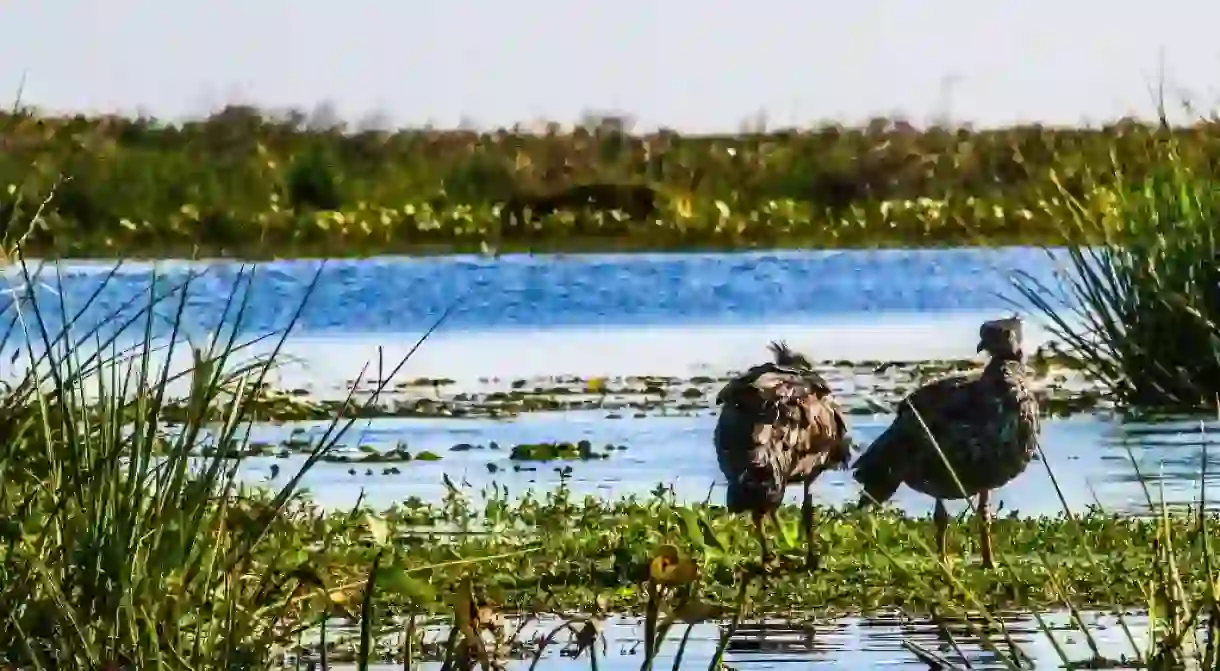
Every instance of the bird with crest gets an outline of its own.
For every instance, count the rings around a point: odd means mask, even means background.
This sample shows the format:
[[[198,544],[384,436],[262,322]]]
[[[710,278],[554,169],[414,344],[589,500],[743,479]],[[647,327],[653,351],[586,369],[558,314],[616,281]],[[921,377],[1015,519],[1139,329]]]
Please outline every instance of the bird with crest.
[[[993,567],[989,509],[990,494],[1022,473],[1038,451],[1040,426],[1038,402],[1025,380],[1021,319],[1015,315],[1009,318],[986,321],[980,327],[977,352],[987,352],[991,358],[981,370],[946,376],[923,385],[903,399],[890,426],[862,453],[853,466],[853,478],[864,488],[857,507],[883,504],[904,484],[935,499],[934,519],[937,547],[942,559],[946,558],[948,514],[943,501],[977,497],[983,567]]]
[[[714,442],[720,469],[727,481],[726,509],[731,513],[750,512],[760,545],[763,565],[775,561],[763,527],[767,517],[779,529],[776,511],[781,506],[787,485],[800,482],[803,486],[801,525],[806,546],[806,562],[810,569],[818,567],[818,556],[813,547],[813,519],[811,485],[827,469],[846,469],[851,460],[851,445],[844,416],[827,383],[805,356],[790,349],[785,342],[770,343],[773,360],[753,367],[730,380],[717,395],[717,403],[721,408],[714,434]]]

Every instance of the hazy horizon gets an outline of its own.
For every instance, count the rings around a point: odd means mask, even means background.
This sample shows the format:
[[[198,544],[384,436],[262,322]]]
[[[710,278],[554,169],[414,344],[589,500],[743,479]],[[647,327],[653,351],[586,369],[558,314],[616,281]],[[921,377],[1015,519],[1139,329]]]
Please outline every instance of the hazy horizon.
[[[857,124],[874,117],[900,117],[921,126],[940,119],[982,127],[1034,122],[1056,125],[1097,124],[1125,116],[1154,117],[1154,85],[1163,63],[1169,102],[1188,96],[1205,112],[1216,107],[1220,47],[1211,47],[1210,28],[1220,22],[1220,6],[1193,0],[1164,0],[1152,14],[1098,1],[970,4],[960,0],[897,3],[875,0],[820,5],[783,0],[712,4],[681,0],[662,3],[633,0],[583,5],[544,0],[512,4],[461,0],[417,0],[399,5],[358,0],[348,2],[189,0],[160,4],[139,0],[44,0],[39,3],[7,3],[0,11],[0,98],[11,102],[25,73],[24,103],[51,113],[142,113],[170,121],[206,116],[229,103],[311,112],[329,101],[334,117],[362,127],[506,127],[545,120],[570,125],[588,115],[626,115],[638,131],[666,127],[688,132],[734,132],[765,117],[768,128],[812,126],[825,121]]]

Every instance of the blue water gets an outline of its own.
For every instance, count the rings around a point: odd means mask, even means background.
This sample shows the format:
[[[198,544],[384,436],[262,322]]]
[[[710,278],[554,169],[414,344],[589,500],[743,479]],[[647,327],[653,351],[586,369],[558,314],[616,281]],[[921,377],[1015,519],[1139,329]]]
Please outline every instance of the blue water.
[[[450,331],[571,326],[629,326],[725,324],[816,321],[821,318],[884,312],[936,313],[1007,309],[1003,295],[1013,296],[1009,274],[1016,268],[1049,280],[1053,265],[1043,250],[1017,247],[994,249],[809,251],[726,254],[676,254],[509,256],[493,259],[472,256],[429,258],[384,257],[360,260],[299,260],[262,263],[255,272],[234,262],[166,262],[155,271],[152,263],[128,263],[112,278],[106,263],[64,263],[57,272],[45,269],[36,290],[49,323],[60,324],[59,295],[69,315],[75,315],[104,284],[104,288],[75,327],[86,332],[101,322],[120,323],[148,305],[151,286],[168,293],[192,276],[183,322],[190,331],[213,331],[222,323],[234,324],[241,301],[246,301],[239,330],[262,333],[287,326],[318,270],[322,273],[297,324],[297,332],[318,334],[351,332],[378,333],[415,332],[429,327],[445,309],[457,304],[444,326]],[[157,305],[154,335],[166,334],[177,308],[177,293]]]

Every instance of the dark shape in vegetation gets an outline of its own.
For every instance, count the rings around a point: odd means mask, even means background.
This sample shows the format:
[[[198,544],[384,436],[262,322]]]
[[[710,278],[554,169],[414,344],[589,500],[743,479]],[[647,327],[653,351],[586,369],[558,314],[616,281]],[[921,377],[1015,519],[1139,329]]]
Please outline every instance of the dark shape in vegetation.
[[[977,494],[984,567],[993,567],[988,510],[989,492],[1007,483],[1025,470],[1037,450],[1040,426],[1037,401],[1024,380],[1021,321],[1015,317],[983,322],[977,352],[987,351],[992,358],[981,371],[945,377],[924,385],[906,397],[899,406],[895,420],[858,459],[853,467],[855,480],[864,487],[858,506],[885,503],[903,483],[936,499],[935,516],[938,549],[943,559],[946,553],[948,515],[942,500],[966,498]]]
[[[851,454],[845,419],[826,381],[815,371],[807,358],[791,350],[781,341],[769,345],[775,360],[755,367],[727,383],[717,395],[717,403],[723,407],[713,436],[720,470],[728,481],[726,507],[732,513],[750,511],[759,540],[764,565],[773,559],[763,528],[764,517],[769,516],[778,528],[775,514],[788,484],[798,482],[803,485],[802,526],[805,536],[807,565],[812,569],[819,563],[812,547],[813,537],[811,484],[826,469],[847,467]]]
[[[333,161],[329,159],[324,151],[316,147],[293,159],[289,167],[286,182],[288,201],[291,205],[303,211],[316,210],[337,210],[341,208],[344,200],[339,185],[338,178],[333,167]]]

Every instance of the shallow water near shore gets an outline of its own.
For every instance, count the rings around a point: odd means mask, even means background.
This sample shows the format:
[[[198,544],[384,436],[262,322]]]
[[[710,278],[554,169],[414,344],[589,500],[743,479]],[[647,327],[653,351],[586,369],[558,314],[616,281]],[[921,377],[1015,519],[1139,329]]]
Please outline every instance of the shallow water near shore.
[[[671,488],[680,501],[722,500],[724,483],[713,458],[707,458],[715,416],[604,419],[604,412],[571,412],[563,413],[530,413],[512,420],[452,419],[378,419],[359,422],[342,441],[346,447],[364,446],[387,452],[399,444],[441,456],[440,460],[399,463],[318,463],[301,482],[323,506],[348,508],[360,498],[377,509],[412,496],[435,502],[444,497],[443,473],[475,492],[494,483],[508,488],[511,495],[554,488],[563,482],[576,494],[603,497],[646,496],[659,485]],[[1126,449],[1133,455],[1156,501],[1185,505],[1199,500],[1199,471],[1205,454],[1210,471],[1220,470],[1220,447],[1191,420],[1150,424],[1123,423],[1114,418],[1084,415],[1047,421],[1042,438],[1048,463],[1034,462],[1024,475],[992,495],[1000,514],[1056,515],[1064,509],[1045,466],[1049,464],[1070,509],[1079,513],[1094,502],[1113,512],[1145,514],[1151,511]],[[626,447],[601,460],[534,462],[513,461],[507,448],[519,444],[580,440]],[[274,485],[299,468],[304,456],[246,458],[240,471],[246,481]],[[837,506],[856,501],[860,492],[847,471],[824,473],[813,491],[816,503]],[[252,439],[269,442],[288,437],[296,426],[306,427],[306,434],[321,434],[326,424],[314,422],[255,428]],[[852,433],[863,445],[882,431],[892,415],[852,417]],[[917,516],[930,513],[932,500],[902,487],[891,503]],[[792,488],[787,499],[799,503],[799,488]],[[1220,501],[1209,491],[1208,508],[1216,508]],[[963,502],[949,503],[951,512],[966,508]],[[272,479],[273,466],[281,475]]]
[[[272,385],[321,398],[341,398],[366,363],[366,380],[386,373],[449,306],[457,305],[445,323],[400,370],[395,380],[444,377],[453,381],[447,392],[474,389],[489,382],[575,376],[719,376],[763,360],[767,341],[781,338],[819,360],[917,361],[972,358],[979,321],[1011,312],[1011,275],[1016,269],[1049,281],[1055,267],[1044,251],[1028,248],[548,256],[401,258],[331,261],[279,261],[261,264],[251,282],[234,262],[127,263],[112,275],[107,262],[59,263],[59,282],[45,269],[39,293],[44,321],[56,321],[43,303],[63,302],[69,316],[81,311],[92,292],[101,291],[73,328],[80,334],[112,312],[131,313],[151,287],[169,286],[198,271],[181,320],[185,336],[198,345],[245,300],[240,342],[287,325],[316,272],[319,282],[283,351]],[[497,481],[516,492],[553,487],[563,478],[575,491],[604,496],[646,493],[662,482],[687,499],[719,498],[721,485],[709,442],[715,414],[706,410],[673,417],[576,411],[527,413],[503,419],[394,418],[357,421],[343,444],[433,451],[442,459],[393,464],[398,472],[387,474],[385,465],[321,464],[303,482],[327,506],[350,506],[363,489],[367,502],[386,504],[411,496],[434,500],[443,491],[442,472],[477,488]],[[1127,423],[1107,414],[1088,413],[1047,421],[1043,447],[1073,510],[1097,500],[1108,508],[1136,512],[1147,507],[1125,450],[1130,447],[1145,474],[1164,487],[1166,500],[1184,502],[1198,498],[1197,472],[1209,442],[1192,419],[1153,425]],[[491,450],[452,451],[454,446],[580,440],[628,447],[601,461],[517,463]],[[1005,511],[1051,515],[1062,508],[1042,465],[1035,463],[1023,477],[997,493]],[[843,473],[830,473],[814,489],[824,504],[854,500],[854,487]],[[289,474],[301,458],[249,458],[241,471],[248,482],[266,482],[273,464]],[[883,406],[877,413],[851,416],[852,432],[862,445],[880,432],[890,417]],[[273,442],[317,422],[255,425],[254,439]],[[157,309],[151,332],[162,342],[174,315],[171,303]],[[894,503],[922,514],[931,503],[904,489]],[[1027,351],[1047,340],[1039,322],[1029,321],[1025,333]],[[179,371],[190,364],[189,348],[179,345],[170,367]],[[117,337],[128,345],[139,341],[133,325]],[[271,340],[250,349],[268,352]]]
[[[729,643],[724,662],[735,669],[774,669],[804,667],[855,669],[895,668],[928,669],[928,665],[919,661],[902,643],[908,640],[970,669],[1005,669],[1004,662],[957,626],[953,632],[963,654],[956,652],[938,627],[929,621],[908,619],[894,614],[794,624],[776,621],[744,623]],[[637,620],[610,617],[605,628],[606,646],[604,653],[599,646],[598,668],[627,671],[638,669],[643,658],[639,650],[643,636],[643,623]],[[1062,663],[1050,640],[1030,615],[1009,615],[1003,619],[1011,637],[1039,668],[1058,668]],[[1084,612],[1081,617],[1088,623],[1102,657],[1114,660],[1133,658],[1135,654],[1115,615]],[[694,626],[683,655],[681,669],[705,669],[716,651],[722,625],[706,623]],[[1070,626],[1067,613],[1051,613],[1044,617],[1056,640],[1072,662],[1089,659],[1091,654],[1084,636]],[[589,665],[587,652],[577,661],[561,653],[559,644],[545,652],[537,668],[546,670]],[[671,669],[685,625],[672,630],[667,642],[653,668]],[[1137,645],[1145,646],[1147,618],[1143,616],[1124,616]],[[508,668],[528,669],[530,659],[511,663]],[[545,632],[557,623],[548,622],[526,630],[527,635],[536,628]],[[401,664],[370,665],[370,669],[401,669]],[[332,668],[348,670],[355,667],[332,663]],[[419,668],[439,668],[439,663],[423,664]],[[1136,668],[1132,666],[1115,666],[1106,668]]]

